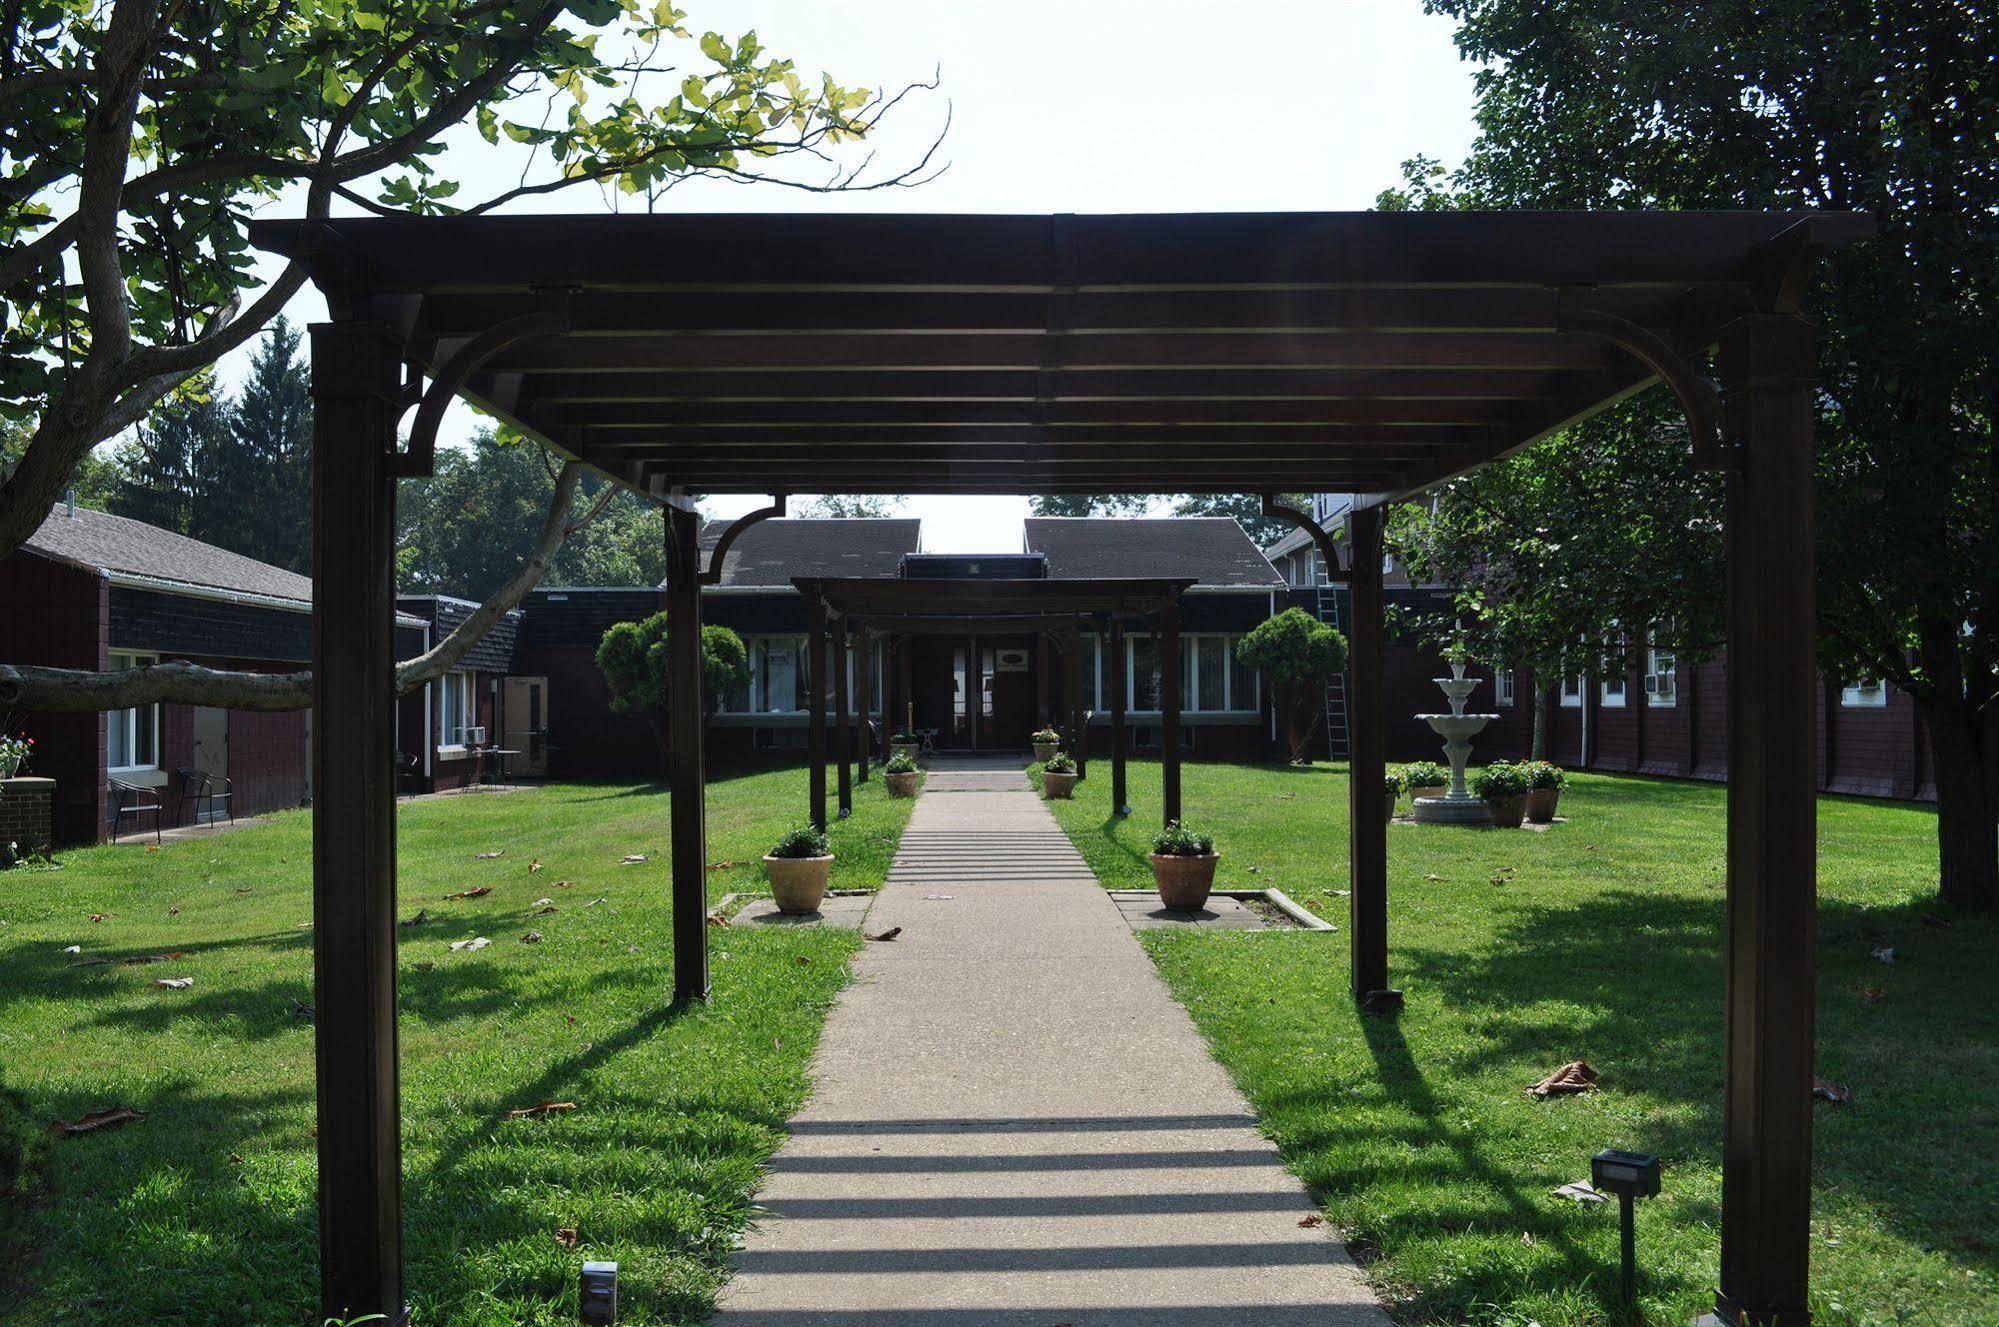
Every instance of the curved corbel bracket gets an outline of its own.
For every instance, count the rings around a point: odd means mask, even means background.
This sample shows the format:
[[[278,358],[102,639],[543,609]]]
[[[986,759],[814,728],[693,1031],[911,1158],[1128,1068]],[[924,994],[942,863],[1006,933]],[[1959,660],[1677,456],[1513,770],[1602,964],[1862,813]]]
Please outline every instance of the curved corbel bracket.
[[[535,291],[541,307],[534,312],[501,321],[485,329],[461,347],[423,393],[411,431],[408,448],[392,457],[391,471],[399,477],[428,476],[433,472],[436,437],[446,409],[481,367],[497,355],[526,339],[568,332],[570,325],[570,289],[549,288]]]
[[[1557,310],[1557,331],[1595,336],[1633,355],[1664,382],[1674,395],[1688,421],[1696,469],[1729,469],[1734,461],[1722,440],[1722,404],[1719,392],[1671,343],[1643,324],[1585,306],[1588,288],[1566,286],[1560,289]]]
[[[745,513],[737,518],[724,530],[710,556],[708,567],[700,573],[700,583],[706,585],[719,585],[727,555],[733,544],[749,527],[771,518],[785,516],[787,499],[785,494],[775,494],[772,505]]]
[[[1317,548],[1329,581],[1342,584],[1351,580],[1350,572],[1343,568],[1334,537],[1306,513],[1281,503],[1277,494],[1267,493],[1260,495],[1261,513],[1265,518],[1283,521],[1305,531],[1312,539]]]

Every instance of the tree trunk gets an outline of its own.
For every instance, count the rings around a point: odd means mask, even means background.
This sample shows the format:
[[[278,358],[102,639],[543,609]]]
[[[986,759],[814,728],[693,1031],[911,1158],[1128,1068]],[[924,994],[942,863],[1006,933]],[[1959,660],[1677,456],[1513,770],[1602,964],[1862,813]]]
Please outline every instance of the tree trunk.
[[[1314,722],[1318,716],[1318,709],[1314,699],[1314,690],[1311,684],[1290,683],[1278,688],[1277,704],[1283,723],[1290,764],[1307,765],[1312,763],[1311,742]]]
[[[1983,716],[1949,704],[1919,703],[1929,738],[1938,797],[1939,893],[1943,903],[1980,910],[1999,906],[1999,805],[1992,796],[1988,765],[1996,753],[1984,750],[1980,740]]]
[[[645,711],[647,722],[653,734],[660,761],[660,769],[663,776],[670,772],[671,747],[670,724],[666,708],[659,706],[648,706]]]
[[[1536,685],[1533,692],[1533,707],[1530,759],[1537,761],[1547,761],[1551,742],[1552,688]]]

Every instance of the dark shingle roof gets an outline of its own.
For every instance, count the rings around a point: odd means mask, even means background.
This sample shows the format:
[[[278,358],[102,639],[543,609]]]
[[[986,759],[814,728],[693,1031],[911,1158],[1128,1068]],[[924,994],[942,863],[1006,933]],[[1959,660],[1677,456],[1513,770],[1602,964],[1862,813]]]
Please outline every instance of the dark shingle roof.
[[[1096,518],[1029,517],[1025,522],[1027,550],[1045,554],[1050,578],[1152,577],[1194,579],[1198,585],[1264,588],[1282,583],[1281,578],[1232,517]]]
[[[886,518],[771,519],[748,528],[732,546],[720,582],[722,587],[789,586],[793,577],[896,577],[902,556],[919,549],[920,523],[917,519]],[[702,547],[711,549],[729,523],[715,519],[704,524],[701,534]]]
[[[309,603],[312,593],[311,578],[135,520],[78,507],[73,514],[60,507],[51,513],[25,546],[51,558],[86,567],[185,583],[190,586],[266,596]]]

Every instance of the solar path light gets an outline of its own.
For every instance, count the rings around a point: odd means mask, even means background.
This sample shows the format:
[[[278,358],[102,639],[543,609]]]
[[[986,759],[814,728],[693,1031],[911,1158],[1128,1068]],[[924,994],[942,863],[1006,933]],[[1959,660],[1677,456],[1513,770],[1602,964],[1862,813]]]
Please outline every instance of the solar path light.
[[[1661,1189],[1661,1165],[1655,1156],[1608,1148],[1595,1155],[1591,1163],[1592,1186],[1601,1191],[1615,1194],[1619,1197],[1621,1222],[1621,1284],[1623,1301],[1630,1303],[1635,1295],[1635,1244],[1634,1199],[1655,1196]]]

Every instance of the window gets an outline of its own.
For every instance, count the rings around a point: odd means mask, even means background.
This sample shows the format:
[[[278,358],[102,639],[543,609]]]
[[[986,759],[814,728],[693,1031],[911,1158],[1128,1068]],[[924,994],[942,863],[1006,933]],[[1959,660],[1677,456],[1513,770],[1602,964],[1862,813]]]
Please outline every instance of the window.
[[[1600,704],[1608,708],[1623,708],[1627,703],[1627,679],[1620,675],[1603,679],[1600,685]]]
[[[1183,713],[1257,713],[1260,703],[1257,675],[1234,657],[1240,635],[1199,633],[1182,635]],[[1127,637],[1128,662],[1125,679],[1129,709],[1138,713],[1160,711],[1164,680],[1156,636],[1134,634]],[[1097,692],[1099,708],[1107,710],[1116,667],[1106,648],[1102,653]]]
[[[1843,707],[1866,708],[1881,708],[1887,705],[1886,681],[1876,678],[1858,680],[1843,687],[1841,694],[1841,703]]]
[[[750,680],[747,688],[723,699],[719,709],[723,713],[795,713],[804,710],[809,696],[809,649],[806,636],[752,636],[745,639],[750,667]],[[878,653],[874,680],[877,697],[883,680]]]
[[[1500,670],[1495,672],[1495,695],[1496,703],[1501,706],[1512,706],[1515,702],[1515,680],[1512,670]]]
[[[154,704],[108,712],[106,716],[107,751],[107,767],[111,774],[158,768],[159,706]],[[120,652],[110,652],[108,669],[117,671],[157,664],[157,655]]]
[[[1648,706],[1660,708],[1677,706],[1677,658],[1675,652],[1654,646],[1649,648],[1645,686]]]
[[[473,725],[476,712],[473,690],[473,676],[470,672],[455,671],[445,675],[441,682],[441,707],[440,746],[464,746],[468,740],[468,728]]]
[[[1578,708],[1582,707],[1585,679],[1581,676],[1563,677],[1560,684],[1559,704],[1565,708]]]

